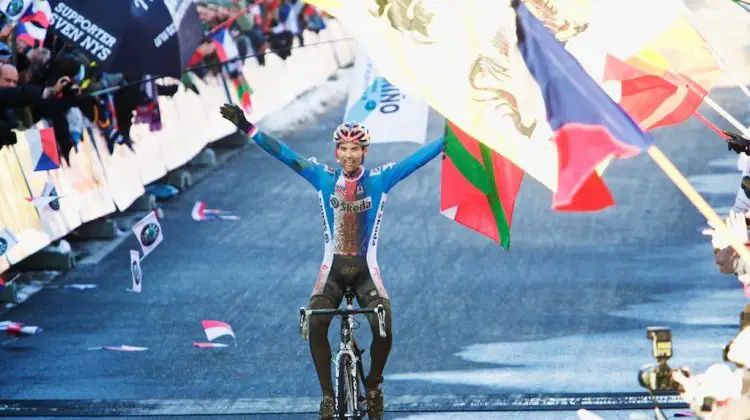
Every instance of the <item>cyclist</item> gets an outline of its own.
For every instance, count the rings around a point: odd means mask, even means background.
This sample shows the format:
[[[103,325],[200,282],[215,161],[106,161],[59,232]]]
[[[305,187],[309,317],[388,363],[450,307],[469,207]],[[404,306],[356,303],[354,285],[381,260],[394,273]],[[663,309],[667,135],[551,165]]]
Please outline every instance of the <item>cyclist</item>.
[[[367,315],[373,337],[371,349],[371,369],[365,381],[368,414],[371,419],[381,419],[383,414],[382,375],[392,343],[390,301],[382,280],[376,258],[379,231],[388,192],[402,180],[440,154],[444,143],[442,139],[427,144],[402,161],[368,169],[362,165],[367,154],[371,138],[368,129],[358,122],[346,122],[338,126],[333,134],[336,158],[341,168],[333,168],[317,162],[314,158],[305,159],[282,142],[260,132],[245,117],[239,106],[226,104],[220,108],[222,116],[250,135],[260,147],[302,176],[317,189],[324,230],[324,258],[309,303],[311,309],[337,309],[342,300],[345,287],[350,284],[355,290],[360,307],[374,308],[381,303],[385,309],[386,337],[381,339],[378,332],[378,321],[375,315]],[[327,335],[332,316],[318,316],[310,319],[309,336],[311,352],[323,394],[320,410],[320,419],[332,419],[334,406],[331,373],[331,350]]]

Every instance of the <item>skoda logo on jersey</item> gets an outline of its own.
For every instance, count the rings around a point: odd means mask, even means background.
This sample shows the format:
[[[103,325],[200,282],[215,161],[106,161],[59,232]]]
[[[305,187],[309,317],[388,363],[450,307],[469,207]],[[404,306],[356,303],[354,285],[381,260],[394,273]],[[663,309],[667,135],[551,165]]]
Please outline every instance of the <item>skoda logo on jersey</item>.
[[[155,243],[159,235],[159,226],[154,223],[149,223],[142,229],[140,235],[140,239],[141,243],[145,246],[150,246]]]
[[[372,201],[370,197],[363,198],[364,199],[351,202],[345,202],[341,203],[341,207],[342,211],[352,213],[357,213],[366,211],[372,209]]]
[[[340,205],[340,202],[337,197],[333,196],[331,196],[330,200],[330,204],[333,209],[338,209]]]
[[[0,238],[0,256],[4,255],[8,248],[8,243],[4,238]]]

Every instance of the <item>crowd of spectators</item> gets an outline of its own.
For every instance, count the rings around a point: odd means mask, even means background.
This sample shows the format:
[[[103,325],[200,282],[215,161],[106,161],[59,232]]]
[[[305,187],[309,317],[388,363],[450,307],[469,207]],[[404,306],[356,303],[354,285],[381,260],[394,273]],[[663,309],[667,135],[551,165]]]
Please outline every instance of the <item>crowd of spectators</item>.
[[[96,64],[50,30],[43,41],[30,46],[13,37],[13,23],[3,20],[0,30],[0,147],[17,143],[13,130],[27,130],[41,120],[46,120],[54,130],[62,160],[67,161],[71,150],[77,146],[86,127],[91,124],[96,125],[108,140],[110,154],[116,145],[132,146],[130,128],[134,122],[151,122],[152,129],[159,129],[157,95],[174,95],[179,89],[179,83],[153,82],[154,75],[109,73],[101,71]],[[199,77],[221,71],[221,64],[212,67],[201,64],[219,62],[209,34],[222,28],[229,30],[242,57],[254,56],[259,65],[265,65],[265,54],[272,52],[285,60],[292,52],[291,47],[295,38],[304,44],[304,30],[317,32],[325,27],[320,14],[316,9],[298,0],[211,0],[195,2],[206,38],[197,50],[188,66],[196,66],[194,74]],[[105,94],[91,94],[112,87],[117,88]],[[183,79],[185,86],[190,85]]]

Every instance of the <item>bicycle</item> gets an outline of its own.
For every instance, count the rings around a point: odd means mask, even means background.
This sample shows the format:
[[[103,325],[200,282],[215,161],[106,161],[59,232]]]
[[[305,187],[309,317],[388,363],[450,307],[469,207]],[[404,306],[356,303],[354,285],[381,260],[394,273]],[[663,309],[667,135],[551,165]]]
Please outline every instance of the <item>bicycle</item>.
[[[334,419],[350,419],[361,420],[366,412],[366,399],[362,395],[360,384],[364,384],[364,375],[361,357],[364,352],[356,344],[354,333],[359,324],[353,317],[357,314],[376,314],[378,319],[380,337],[385,338],[385,309],[381,303],[375,308],[364,308],[354,309],[353,304],[355,293],[351,288],[347,287],[344,294],[346,301],[346,309],[307,309],[303,307],[299,308],[300,322],[300,330],[303,341],[308,339],[309,317],[319,315],[341,316],[341,327],[340,331],[341,341],[339,350],[333,359],[336,375],[334,386]]]

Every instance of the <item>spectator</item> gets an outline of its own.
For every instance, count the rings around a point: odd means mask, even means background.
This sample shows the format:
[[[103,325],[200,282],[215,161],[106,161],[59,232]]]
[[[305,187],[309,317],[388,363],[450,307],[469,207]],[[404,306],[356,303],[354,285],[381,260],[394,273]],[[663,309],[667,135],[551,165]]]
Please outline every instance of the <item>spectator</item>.
[[[18,85],[19,75],[16,67],[11,64],[2,64],[0,67],[0,88],[4,88],[15,87]]]
[[[7,64],[11,62],[12,56],[10,49],[10,48],[6,43],[2,42],[0,42],[0,64]]]

